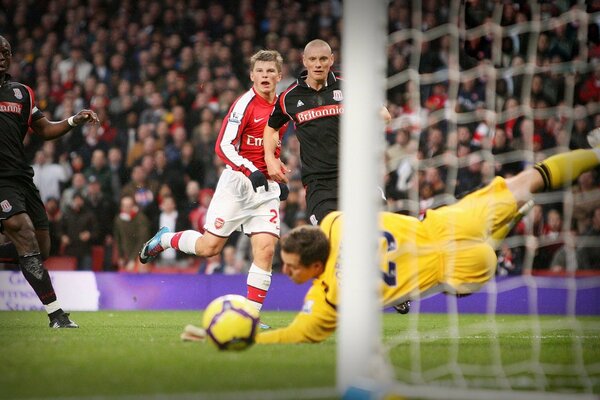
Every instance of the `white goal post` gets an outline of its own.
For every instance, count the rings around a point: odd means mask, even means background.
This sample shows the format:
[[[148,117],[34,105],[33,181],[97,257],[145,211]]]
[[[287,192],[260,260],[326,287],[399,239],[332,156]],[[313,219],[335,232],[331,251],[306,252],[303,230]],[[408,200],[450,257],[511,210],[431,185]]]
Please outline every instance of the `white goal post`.
[[[381,354],[381,313],[378,291],[379,283],[378,268],[373,268],[378,260],[377,247],[378,240],[377,205],[381,198],[377,188],[381,178],[380,160],[382,153],[384,124],[379,115],[385,100],[387,58],[386,54],[387,16],[387,1],[345,0],[344,5],[342,60],[344,107],[341,123],[341,208],[344,213],[343,244],[341,251],[341,262],[344,267],[341,279],[340,311],[338,322],[337,384],[339,392],[344,393],[348,387],[358,384],[361,379],[381,380],[391,376]]]

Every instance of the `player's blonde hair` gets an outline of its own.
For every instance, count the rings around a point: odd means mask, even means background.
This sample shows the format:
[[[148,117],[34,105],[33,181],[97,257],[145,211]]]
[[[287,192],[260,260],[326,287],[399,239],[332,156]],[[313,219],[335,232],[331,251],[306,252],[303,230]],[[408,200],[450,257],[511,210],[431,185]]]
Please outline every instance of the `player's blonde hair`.
[[[283,63],[283,59],[281,55],[278,51],[274,50],[260,50],[254,54],[250,59],[250,69],[253,70],[255,65],[257,61],[267,61],[265,62],[271,61],[275,62],[278,72],[281,72]]]

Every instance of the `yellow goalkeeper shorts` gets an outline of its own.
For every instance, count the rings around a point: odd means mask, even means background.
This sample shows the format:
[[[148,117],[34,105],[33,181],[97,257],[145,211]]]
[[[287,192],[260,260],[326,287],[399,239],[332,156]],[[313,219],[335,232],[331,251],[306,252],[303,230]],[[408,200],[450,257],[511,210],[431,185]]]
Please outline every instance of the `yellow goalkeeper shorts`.
[[[458,293],[471,293],[477,290],[494,275],[497,261],[495,251],[487,242],[491,233],[508,223],[513,219],[517,211],[517,202],[512,193],[507,187],[505,180],[497,176],[490,184],[466,196],[455,204],[427,211],[426,217],[423,223],[435,245],[441,251],[442,267],[440,281],[449,286],[448,290]]]

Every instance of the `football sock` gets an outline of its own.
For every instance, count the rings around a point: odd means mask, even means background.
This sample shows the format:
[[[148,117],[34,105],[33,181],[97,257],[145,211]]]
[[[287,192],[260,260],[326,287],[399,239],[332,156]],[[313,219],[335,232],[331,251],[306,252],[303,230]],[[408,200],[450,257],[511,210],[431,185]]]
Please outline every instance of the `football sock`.
[[[19,256],[15,245],[11,241],[0,245],[0,263],[15,264],[19,264]]]
[[[196,254],[195,248],[196,240],[203,236],[202,234],[196,231],[192,230],[187,230],[174,233],[166,233],[161,236],[161,245],[164,249],[173,248],[177,250],[181,251],[187,254],[194,255]]]
[[[43,306],[50,318],[51,318],[63,312],[58,301],[53,302]]]
[[[259,312],[261,309],[265,299],[271,283],[271,273],[264,270],[253,263],[249,270],[247,278],[247,298],[256,308]]]
[[[600,164],[600,149],[596,148],[594,149],[580,149],[552,156],[541,162],[536,164],[534,167],[541,175],[544,181],[544,190],[553,190],[568,186],[584,172],[596,167]]]
[[[42,303],[42,304],[47,305],[57,301],[57,299],[48,271],[43,267],[41,254],[37,253],[31,253],[19,257],[19,265],[24,276],[35,292]]]

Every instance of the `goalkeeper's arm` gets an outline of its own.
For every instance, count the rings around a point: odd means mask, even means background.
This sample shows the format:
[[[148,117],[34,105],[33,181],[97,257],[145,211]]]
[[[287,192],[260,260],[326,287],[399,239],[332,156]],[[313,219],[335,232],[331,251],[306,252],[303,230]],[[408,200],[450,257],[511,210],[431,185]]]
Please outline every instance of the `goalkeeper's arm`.
[[[290,325],[284,328],[261,332],[259,332],[256,338],[256,343],[266,344],[273,343],[314,343],[323,341],[329,337],[336,329],[337,314],[335,307],[324,300],[324,293],[320,293],[320,298],[314,295],[319,293],[312,287],[306,296],[303,310],[297,314],[295,318]]]

